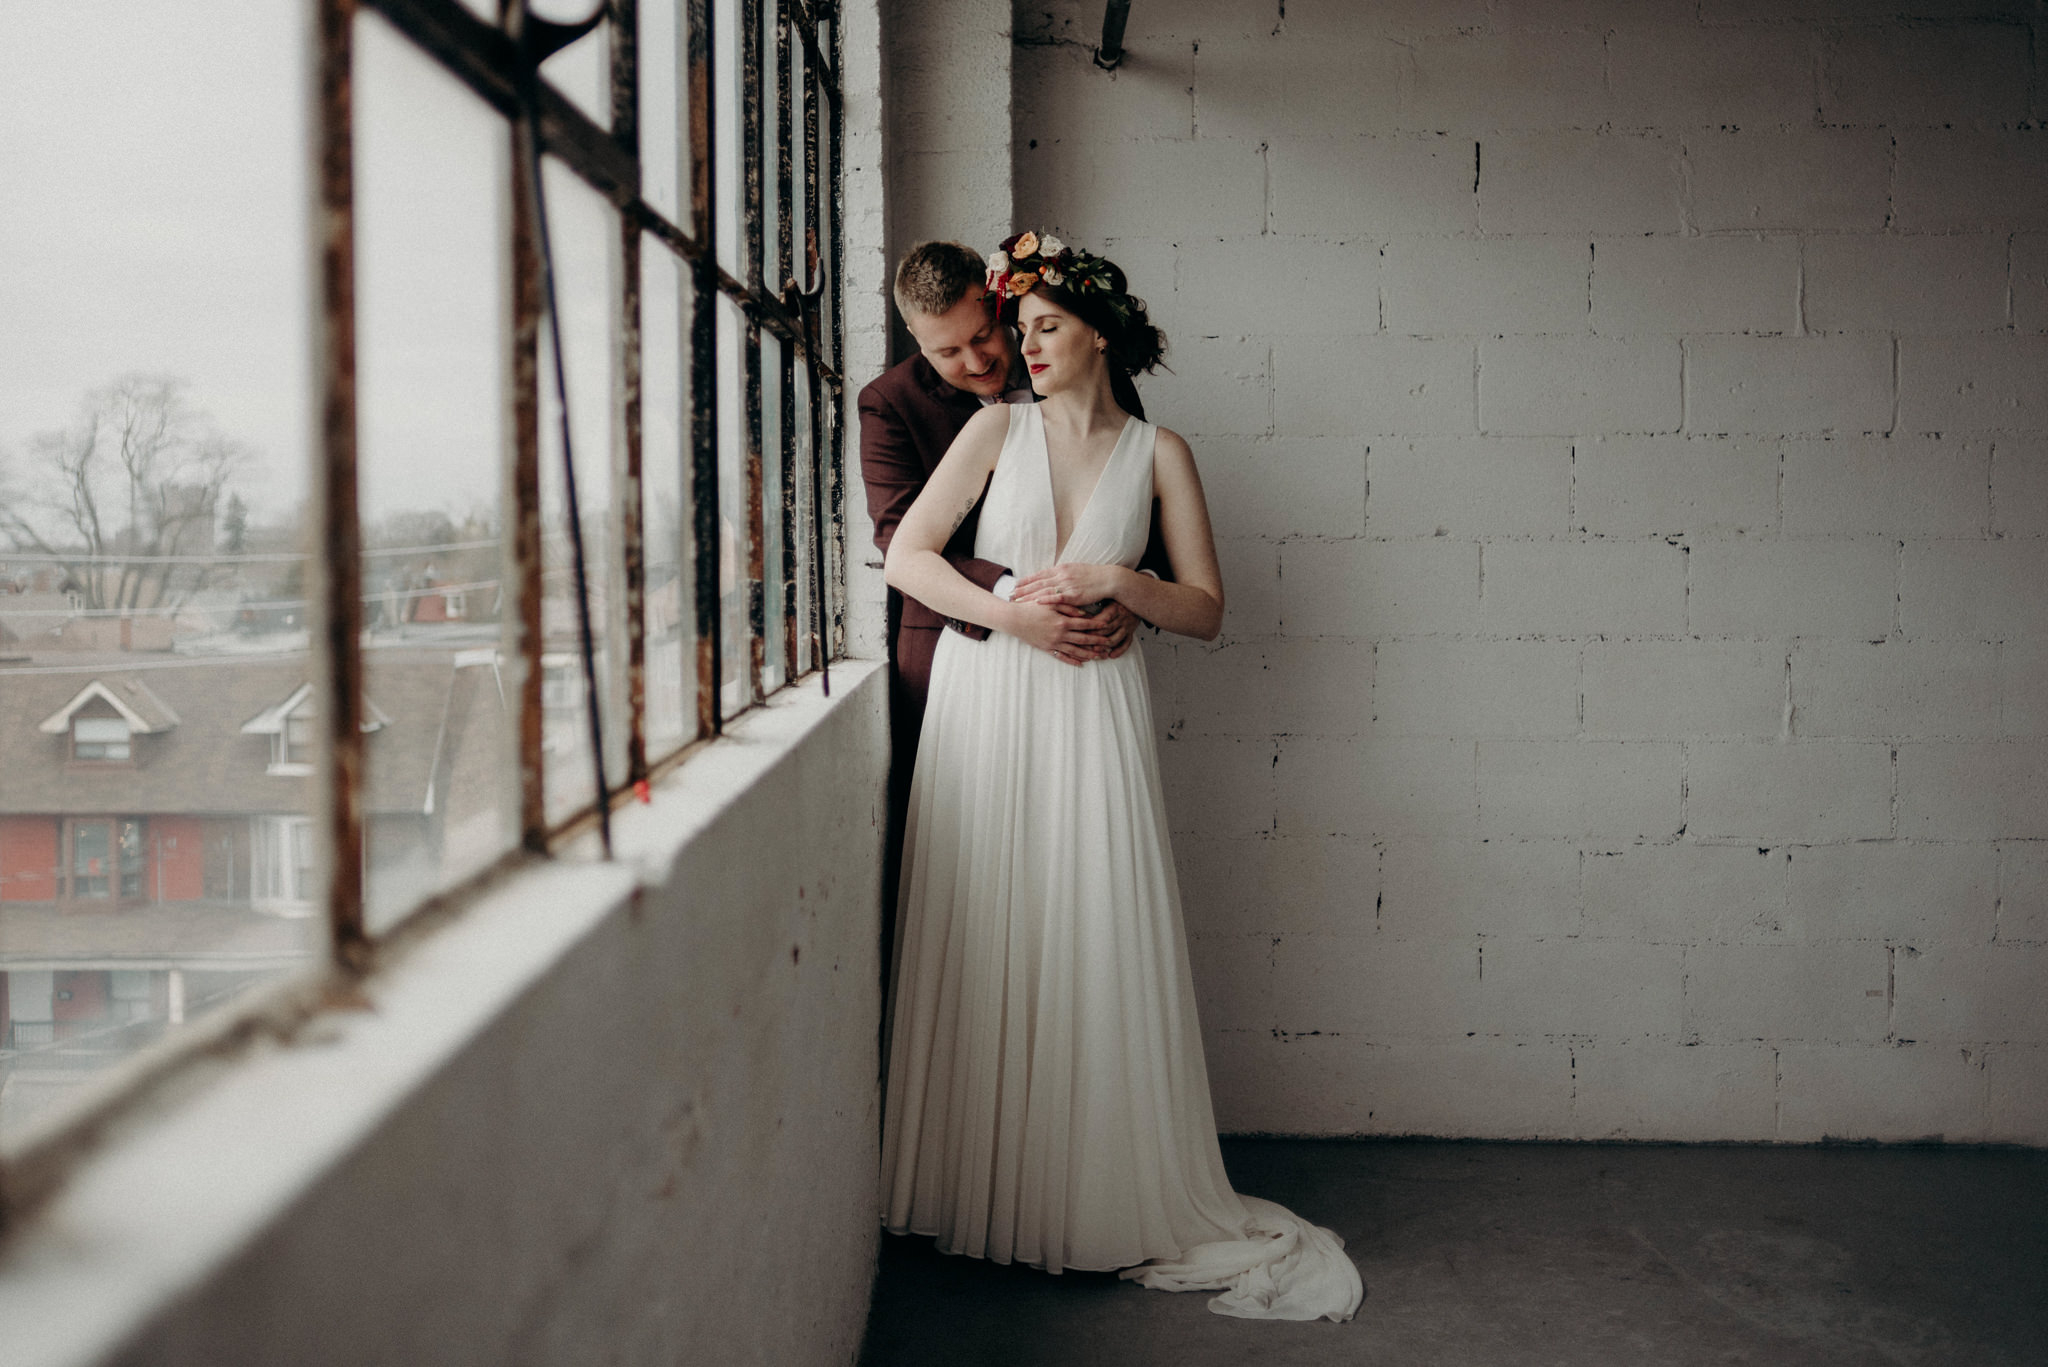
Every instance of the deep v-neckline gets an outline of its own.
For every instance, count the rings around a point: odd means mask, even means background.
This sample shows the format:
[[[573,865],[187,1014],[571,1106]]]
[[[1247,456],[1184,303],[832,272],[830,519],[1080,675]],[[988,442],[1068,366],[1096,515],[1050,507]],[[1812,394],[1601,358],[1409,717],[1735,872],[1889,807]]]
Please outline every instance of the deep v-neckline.
[[[1059,537],[1058,520],[1059,506],[1051,467],[1050,446],[1044,426],[1043,414],[1034,409],[1034,416],[1040,424],[1039,441],[1045,458],[1046,488],[1052,513],[1055,544],[1054,564],[1061,563],[1067,547],[1093,507],[1108,473],[1122,449],[1132,424],[1141,420],[1128,414],[1113,446],[1064,540]]]

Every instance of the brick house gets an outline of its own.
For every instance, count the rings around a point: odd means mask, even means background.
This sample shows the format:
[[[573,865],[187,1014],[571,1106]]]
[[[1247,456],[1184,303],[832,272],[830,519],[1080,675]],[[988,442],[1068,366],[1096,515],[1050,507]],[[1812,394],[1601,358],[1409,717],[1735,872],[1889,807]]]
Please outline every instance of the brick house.
[[[151,668],[123,655],[94,668],[0,669],[0,1105],[0,1118],[14,1122],[195,1009],[313,953],[320,937],[306,920],[317,900],[311,785],[317,735],[304,657],[184,661]],[[378,650],[367,663],[366,854],[373,880],[433,880],[446,862],[464,863],[500,849],[505,721],[493,650]]]
[[[0,902],[130,905],[209,900],[286,913],[310,906],[314,897],[309,784],[314,756],[314,719],[304,661],[231,661],[150,669],[112,664],[103,672],[9,673],[0,710],[0,847]],[[460,754],[503,725],[493,671],[481,659],[424,651],[378,653],[371,671],[366,824],[373,862],[381,865],[435,857],[450,823],[464,817],[450,790]]]

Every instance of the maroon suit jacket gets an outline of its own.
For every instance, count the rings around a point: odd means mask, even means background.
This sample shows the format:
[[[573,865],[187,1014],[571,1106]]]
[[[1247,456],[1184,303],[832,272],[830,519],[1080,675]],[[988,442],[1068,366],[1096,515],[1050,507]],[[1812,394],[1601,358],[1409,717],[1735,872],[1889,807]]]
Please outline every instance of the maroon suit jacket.
[[[862,390],[858,398],[861,469],[877,547],[885,556],[896,529],[959,432],[982,406],[977,397],[946,384],[920,353],[891,368]],[[978,505],[962,522],[945,549],[946,560],[970,580],[986,590],[1009,568],[977,559],[972,554],[979,513]],[[888,601],[891,659],[897,660],[902,630],[939,631],[949,619],[891,589]],[[961,624],[972,636],[985,637],[987,629]]]

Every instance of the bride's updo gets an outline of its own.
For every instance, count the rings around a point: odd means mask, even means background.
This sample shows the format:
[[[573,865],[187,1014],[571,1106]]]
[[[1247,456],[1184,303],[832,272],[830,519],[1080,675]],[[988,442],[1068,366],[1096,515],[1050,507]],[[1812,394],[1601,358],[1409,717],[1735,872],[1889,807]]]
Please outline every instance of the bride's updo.
[[[1152,372],[1162,364],[1167,344],[1164,333],[1150,322],[1145,301],[1129,292],[1124,272],[1112,261],[1067,247],[1058,238],[1026,231],[1008,238],[988,259],[987,291],[995,298],[1004,321],[1014,323],[1018,302],[1031,292],[1086,322],[1105,338],[1107,357],[1113,368],[1127,375]]]

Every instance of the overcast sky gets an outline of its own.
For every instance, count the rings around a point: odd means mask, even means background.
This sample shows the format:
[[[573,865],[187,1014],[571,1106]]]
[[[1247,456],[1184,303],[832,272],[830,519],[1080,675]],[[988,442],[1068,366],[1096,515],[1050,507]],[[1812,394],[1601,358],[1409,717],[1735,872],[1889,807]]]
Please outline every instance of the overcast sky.
[[[304,18],[311,6],[275,0],[68,0],[61,6],[0,5],[0,408],[0,450],[19,453],[30,435],[69,424],[85,392],[130,371],[185,377],[193,403],[263,459],[243,490],[264,517],[282,516],[305,493],[309,433],[309,285]],[[498,499],[503,122],[369,15],[360,31],[357,76],[361,415],[366,515],[410,507],[463,511]],[[609,380],[605,361],[608,208],[565,178],[550,177],[580,449],[602,462]]]

